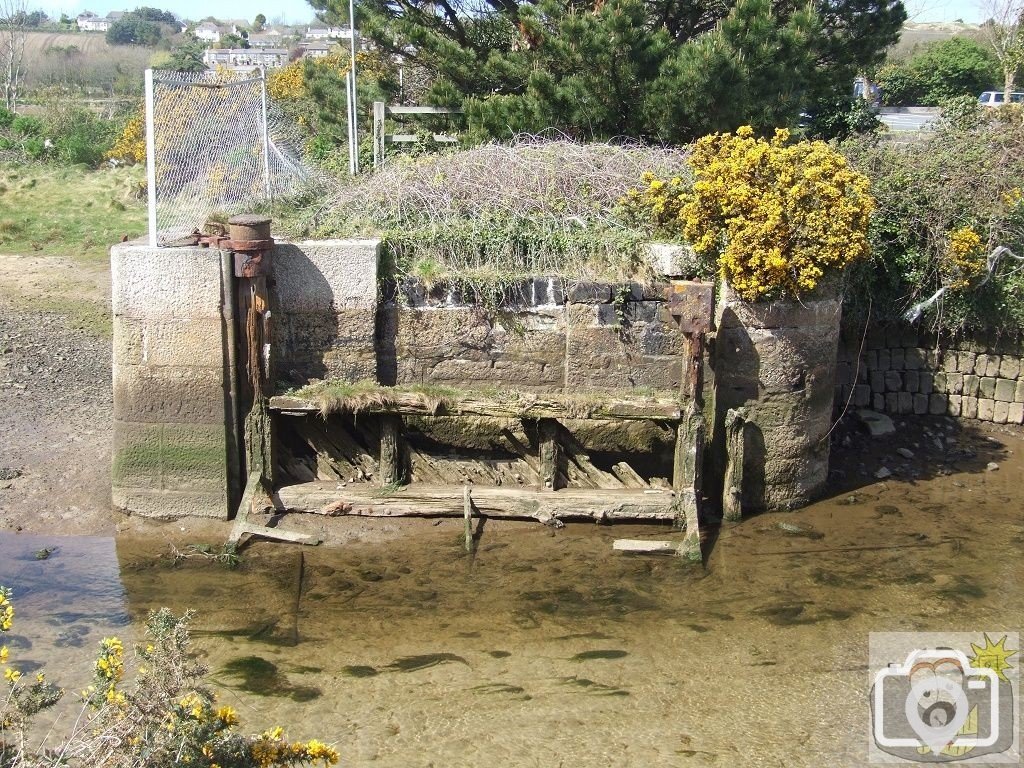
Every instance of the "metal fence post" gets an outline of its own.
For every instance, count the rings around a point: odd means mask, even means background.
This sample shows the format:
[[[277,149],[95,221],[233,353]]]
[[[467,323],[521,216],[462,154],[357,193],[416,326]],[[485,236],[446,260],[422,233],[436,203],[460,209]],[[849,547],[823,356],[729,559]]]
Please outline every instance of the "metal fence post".
[[[152,248],[157,246],[156,174],[155,161],[155,125],[154,114],[155,110],[154,95],[153,69],[145,69],[145,88],[146,153],[149,244]]]

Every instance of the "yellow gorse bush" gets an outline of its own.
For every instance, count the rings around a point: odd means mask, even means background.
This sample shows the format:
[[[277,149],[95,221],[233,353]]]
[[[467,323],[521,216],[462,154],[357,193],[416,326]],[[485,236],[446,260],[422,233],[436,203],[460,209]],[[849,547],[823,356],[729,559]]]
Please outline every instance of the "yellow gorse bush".
[[[121,134],[113,146],[106,154],[106,158],[128,163],[144,163],[146,159],[145,111],[141,107],[125,124]]]
[[[720,272],[742,298],[750,301],[781,296],[795,298],[814,289],[828,270],[839,270],[870,253],[866,230],[874,207],[867,177],[851,169],[844,157],[820,140],[789,143],[789,132],[781,128],[770,141],[755,138],[749,126],[739,128],[735,134],[717,134],[699,139],[689,161],[695,177],[693,190],[680,211],[683,234],[692,242],[697,253],[717,255]]]
[[[145,666],[138,666],[134,689],[124,690],[125,654],[123,643],[117,638],[103,638],[93,670],[93,683],[81,692],[90,712],[87,727],[77,730],[65,748],[72,758],[59,761],[70,768],[91,768],[98,763],[111,768],[143,765],[154,768],[188,765],[210,768],[292,768],[296,766],[332,766],[339,762],[338,750],[318,739],[289,742],[280,726],[253,736],[234,731],[240,720],[232,706],[218,705],[216,695],[200,683],[205,670],[190,650],[186,623],[190,614],[179,618],[166,609],[150,612],[146,628],[152,642],[135,650]],[[7,646],[0,648],[0,664],[5,670],[6,692],[0,692],[0,765],[50,765],[55,752],[33,753],[25,751],[25,736],[35,714],[54,705],[64,693],[39,672],[31,682],[10,665]],[[8,632],[13,624],[14,611],[9,590],[0,585],[0,632]],[[103,754],[101,764],[90,758]]]
[[[940,265],[945,282],[950,289],[957,290],[967,288],[986,271],[987,263],[986,253],[981,236],[972,226],[964,226],[948,233],[948,244],[944,258]]]
[[[715,258],[719,272],[744,300],[795,298],[815,289],[828,271],[838,271],[869,253],[867,228],[874,205],[867,177],[851,169],[844,157],[822,141],[789,142],[790,132],[780,128],[770,140],[756,138],[748,125],[731,134],[714,134],[698,140],[688,161],[695,180],[689,190],[678,177],[665,181],[646,173],[642,187],[627,194],[620,202],[627,213],[636,219],[641,213],[656,230],[685,237],[700,255]]]

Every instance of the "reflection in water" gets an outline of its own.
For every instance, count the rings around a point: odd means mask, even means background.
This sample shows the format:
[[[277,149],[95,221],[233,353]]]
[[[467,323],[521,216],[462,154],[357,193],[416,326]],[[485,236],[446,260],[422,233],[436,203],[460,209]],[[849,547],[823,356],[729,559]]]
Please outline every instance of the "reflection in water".
[[[155,542],[117,541],[117,562],[110,541],[59,542],[50,560],[35,562],[31,552],[53,541],[0,535],[1,580],[19,590],[18,659],[38,661],[91,652],[103,632],[124,632],[125,610],[137,628],[150,608],[196,609],[195,634],[223,700],[237,708],[250,730],[285,723],[294,737],[320,736],[336,744],[346,765],[628,766],[862,766],[867,761],[867,634],[873,631],[1019,629],[1024,617],[1020,553],[1024,532],[1015,481],[1024,464],[1015,456],[997,473],[937,477],[918,484],[881,484],[793,513],[756,517],[719,532],[705,571],[672,559],[615,556],[610,547],[616,537],[665,537],[665,529],[639,526],[570,526],[557,532],[533,524],[488,524],[476,558],[466,559],[458,537],[461,521],[447,521],[399,540],[326,550],[254,542],[237,570],[192,560],[174,567]]]

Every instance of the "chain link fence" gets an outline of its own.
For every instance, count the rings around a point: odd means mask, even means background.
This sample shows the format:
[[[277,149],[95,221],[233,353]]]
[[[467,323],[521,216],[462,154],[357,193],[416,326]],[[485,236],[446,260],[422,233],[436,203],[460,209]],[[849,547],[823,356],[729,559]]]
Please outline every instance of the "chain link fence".
[[[195,73],[146,70],[147,165],[149,193],[150,244],[167,246],[181,243],[212,219],[258,208],[265,209],[274,198],[296,192],[311,181],[312,171],[302,163],[295,133],[267,100],[265,72],[261,69],[245,73],[213,71]]]

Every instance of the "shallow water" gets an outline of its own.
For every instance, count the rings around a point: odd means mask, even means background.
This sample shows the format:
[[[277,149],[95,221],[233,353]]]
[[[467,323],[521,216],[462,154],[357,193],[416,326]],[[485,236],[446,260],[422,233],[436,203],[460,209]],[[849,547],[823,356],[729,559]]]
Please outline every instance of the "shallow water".
[[[964,472],[912,482],[877,483],[794,513],[758,516],[721,531],[710,543],[706,570],[671,559],[614,555],[614,538],[666,538],[670,532],[658,527],[573,525],[557,531],[533,524],[486,524],[474,559],[462,553],[461,521],[448,521],[399,540],[329,549],[257,543],[246,549],[244,565],[232,571],[198,558],[172,566],[165,545],[149,542],[0,535],[0,581],[17,589],[17,636],[31,639],[31,648],[17,648],[18,661],[47,662],[51,676],[72,688],[85,684],[93,648],[103,634],[135,635],[150,608],[196,609],[195,636],[222,697],[253,731],[280,722],[296,737],[320,737],[336,744],[345,765],[416,766],[859,766],[867,764],[868,632],[1019,630],[1024,622],[1022,505],[1018,487],[1024,466],[1019,452],[1005,457],[999,472]],[[42,546],[58,547],[47,561],[33,557]]]

